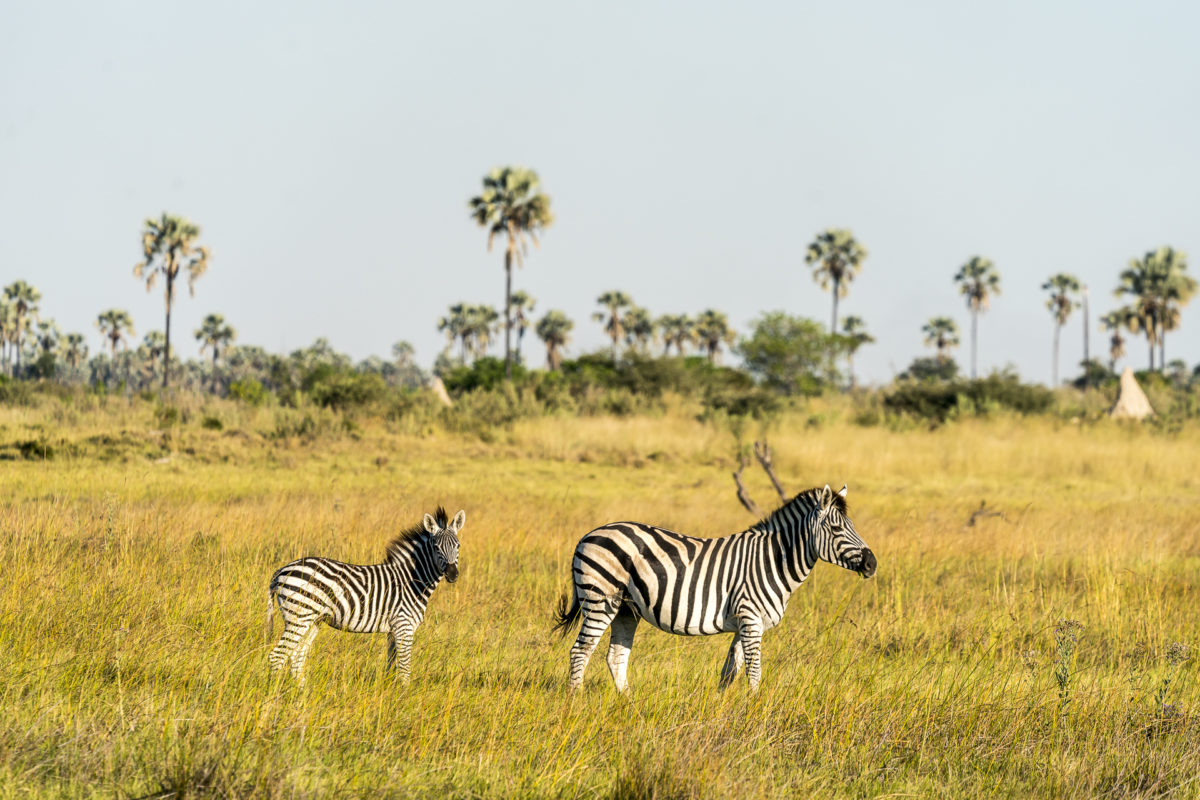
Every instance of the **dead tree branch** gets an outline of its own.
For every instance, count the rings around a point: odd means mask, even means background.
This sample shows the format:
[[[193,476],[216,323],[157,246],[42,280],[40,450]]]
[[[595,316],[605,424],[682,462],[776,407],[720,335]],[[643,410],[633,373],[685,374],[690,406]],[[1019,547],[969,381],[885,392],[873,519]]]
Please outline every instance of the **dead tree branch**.
[[[739,501],[747,511],[756,517],[760,517],[764,516],[762,512],[754,502],[750,496],[743,483],[741,477],[743,472],[749,461],[747,457],[742,456],[737,470],[732,473],[737,489],[737,497]]]
[[[787,502],[788,498],[786,493],[774,470],[772,458],[772,451],[766,439],[753,442],[753,453],[769,478],[782,502]]]
[[[981,518],[998,517],[1007,523],[1009,521],[1002,511],[991,510],[986,508],[986,500],[981,500],[979,508],[972,512],[966,524],[966,528],[975,526],[977,520]]]

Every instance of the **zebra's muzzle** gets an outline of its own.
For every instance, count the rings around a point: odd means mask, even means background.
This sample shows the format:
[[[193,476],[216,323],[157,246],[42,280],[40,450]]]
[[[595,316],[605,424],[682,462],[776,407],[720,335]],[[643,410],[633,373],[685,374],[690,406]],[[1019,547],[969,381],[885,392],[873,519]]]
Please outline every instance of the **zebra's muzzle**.
[[[457,580],[459,571],[456,564],[451,564],[446,567],[445,576],[448,583],[453,583]]]
[[[877,560],[872,551],[868,549],[864,549],[862,555],[861,562],[858,570],[864,579],[872,577],[875,573],[877,568]]]

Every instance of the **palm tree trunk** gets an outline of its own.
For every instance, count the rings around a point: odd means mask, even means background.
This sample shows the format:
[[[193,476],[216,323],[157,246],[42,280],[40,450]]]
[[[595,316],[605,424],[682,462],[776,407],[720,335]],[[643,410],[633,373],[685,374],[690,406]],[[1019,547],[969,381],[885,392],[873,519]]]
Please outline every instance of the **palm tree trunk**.
[[[971,364],[972,380],[977,379],[977,328],[978,310],[972,312],[972,347]]]
[[[1159,370],[1165,372],[1166,361],[1165,356],[1165,327],[1160,330],[1159,335],[1160,356],[1159,361]]]
[[[1059,383],[1058,376],[1059,342],[1061,326],[1056,322],[1054,330],[1053,368],[1052,371],[1052,388],[1056,388]]]
[[[212,388],[212,392],[215,396],[218,390],[217,373],[217,348],[214,344],[213,350],[212,367],[213,371]]]
[[[1089,360],[1089,329],[1090,325],[1089,308],[1089,297],[1088,288],[1085,284],[1082,291],[1083,333],[1083,352],[1085,389],[1089,384],[1089,377],[1090,373],[1086,365]]]
[[[506,279],[504,313],[505,319],[505,381],[511,381],[511,345],[510,341],[511,323],[511,283],[513,251],[515,247],[515,241],[510,230],[508,240],[508,245],[505,256],[505,263]]]
[[[172,298],[173,279],[168,271],[166,281],[166,308],[165,331],[165,343],[163,357],[163,379],[162,386],[165,393],[168,387],[170,340],[170,325]]]
[[[832,300],[832,319],[830,333],[834,335],[837,331],[837,316],[839,285],[839,281],[835,278],[833,283]]]

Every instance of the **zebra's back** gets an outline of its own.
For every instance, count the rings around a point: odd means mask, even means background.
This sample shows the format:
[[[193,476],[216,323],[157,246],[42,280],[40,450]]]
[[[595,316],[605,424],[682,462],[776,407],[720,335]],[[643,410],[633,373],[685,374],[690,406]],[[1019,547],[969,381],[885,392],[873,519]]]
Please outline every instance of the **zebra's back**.
[[[389,564],[357,565],[320,557],[304,557],[281,567],[271,578],[270,591],[277,597],[283,616],[326,622],[332,627],[353,632],[387,632],[391,610],[398,606],[403,588],[394,566]]]
[[[599,602],[601,597],[611,602],[619,598],[630,605],[641,617],[664,631],[685,635],[704,635],[735,631],[736,625],[731,613],[741,555],[736,537],[709,539],[687,536],[668,530],[635,522],[618,522],[598,528],[583,537],[576,549],[573,564],[574,579],[583,601]]]

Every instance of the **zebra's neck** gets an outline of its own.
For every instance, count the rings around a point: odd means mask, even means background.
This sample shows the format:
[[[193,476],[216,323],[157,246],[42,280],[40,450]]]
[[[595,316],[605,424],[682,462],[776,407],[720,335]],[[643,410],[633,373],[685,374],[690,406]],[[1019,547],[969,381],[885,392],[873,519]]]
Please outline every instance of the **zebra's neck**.
[[[778,553],[783,566],[781,578],[784,583],[784,589],[789,595],[799,587],[811,572],[817,560],[817,554],[806,523],[811,506],[806,494],[801,494],[779,508],[753,529],[765,533],[764,544],[773,553]]]
[[[400,568],[409,578],[416,593],[427,600],[443,577],[442,572],[439,568],[430,537],[421,536],[393,544],[389,549],[387,562]]]

